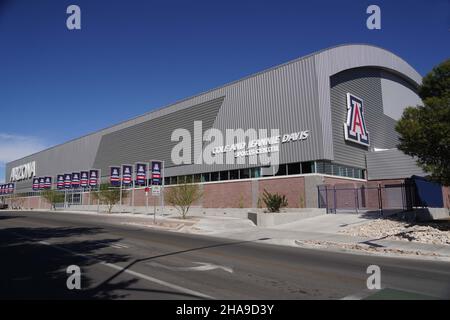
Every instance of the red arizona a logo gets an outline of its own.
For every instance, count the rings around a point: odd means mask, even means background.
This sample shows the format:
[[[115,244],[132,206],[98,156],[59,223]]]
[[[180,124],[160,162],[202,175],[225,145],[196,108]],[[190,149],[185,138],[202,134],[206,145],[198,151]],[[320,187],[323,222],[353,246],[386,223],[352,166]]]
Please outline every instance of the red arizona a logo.
[[[344,126],[345,140],[351,141],[362,145],[369,146],[369,133],[367,130],[366,126],[364,113],[363,100],[347,92],[347,120]]]

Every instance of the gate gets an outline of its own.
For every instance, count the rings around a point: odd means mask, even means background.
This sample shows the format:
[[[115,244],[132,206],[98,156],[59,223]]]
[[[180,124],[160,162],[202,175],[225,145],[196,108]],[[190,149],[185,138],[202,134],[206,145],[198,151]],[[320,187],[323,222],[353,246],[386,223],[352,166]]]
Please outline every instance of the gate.
[[[416,202],[416,188],[414,183],[403,183],[401,184],[395,184],[371,186],[362,185],[357,187],[336,185],[334,186],[318,186],[318,198],[319,208],[326,208],[327,213],[357,213],[374,211],[382,215],[387,210],[394,212],[409,211],[415,206],[423,205]]]

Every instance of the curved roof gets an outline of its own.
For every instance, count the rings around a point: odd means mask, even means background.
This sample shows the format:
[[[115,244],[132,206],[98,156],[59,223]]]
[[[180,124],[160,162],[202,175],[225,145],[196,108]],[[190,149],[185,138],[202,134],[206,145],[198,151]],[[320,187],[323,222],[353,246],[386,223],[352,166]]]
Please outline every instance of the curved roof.
[[[398,74],[417,86],[421,83],[422,76],[405,61],[391,52],[375,46],[359,44],[343,45],[324,50],[314,54],[315,65],[318,87],[319,111],[322,122],[323,145],[333,145],[331,126],[326,125],[331,122],[330,82],[331,76],[345,70],[362,67],[376,67],[386,69]],[[327,158],[333,158],[331,147],[323,155]]]

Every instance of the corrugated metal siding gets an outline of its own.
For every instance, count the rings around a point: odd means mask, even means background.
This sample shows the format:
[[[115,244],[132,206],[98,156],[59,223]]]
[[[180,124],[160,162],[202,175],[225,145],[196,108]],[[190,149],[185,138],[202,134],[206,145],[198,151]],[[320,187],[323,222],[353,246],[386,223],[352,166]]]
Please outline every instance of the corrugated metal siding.
[[[51,148],[45,151],[31,155],[16,161],[11,162],[6,165],[5,180],[9,182],[10,172],[13,167],[33,161],[36,161],[36,176],[50,176],[55,177],[56,174],[61,173],[67,173],[93,167],[93,160],[97,151],[102,134],[98,133],[92,135],[66,143],[55,148]],[[27,191],[31,188],[31,180],[23,180],[25,181],[16,182],[16,188]]]
[[[426,174],[421,168],[417,166],[414,158],[407,155],[397,149],[390,150],[367,153],[367,164],[368,180],[394,179],[411,177],[412,175],[425,176]]]
[[[142,161],[148,162],[152,159],[164,160],[167,166],[172,166],[171,157],[171,149],[179,142],[172,142],[171,139],[172,132],[178,128],[182,128],[186,129],[191,133],[191,137],[194,138],[194,121],[202,121],[202,125],[203,132],[211,127],[223,102],[224,97],[216,99],[168,114],[107,134],[102,137],[94,163],[94,167],[102,170],[102,172],[107,172],[109,166]],[[193,161],[193,153],[190,160]]]
[[[317,98],[314,61],[311,57],[275,70],[269,73],[263,73],[231,85],[205,94],[192,100],[193,101],[212,99],[217,96],[226,96],[218,112],[212,127],[221,130],[225,136],[226,129],[267,129],[270,136],[270,129],[279,129],[280,134],[290,133],[302,130],[311,130],[311,136],[305,141],[285,144],[280,147],[280,161],[284,163],[314,160],[322,157],[321,133],[320,120],[317,110]],[[105,136],[100,147],[95,165],[99,167],[107,167],[113,162],[117,163],[141,161],[152,158],[159,158],[167,161],[167,175],[179,175],[255,166],[255,164],[240,164],[188,165],[171,167],[170,154],[172,148],[175,143],[170,143],[170,135],[175,128],[192,128],[194,120],[203,120],[206,109],[192,107],[186,110],[186,115],[179,112],[173,113],[173,117],[161,120],[169,125],[164,129],[152,129],[152,120]],[[142,142],[142,138],[150,135],[152,130],[158,131],[158,140],[152,142],[150,138],[142,147],[130,147],[136,145],[133,141],[137,139]],[[204,122],[203,130],[209,128]],[[188,100],[182,103],[186,104],[191,101]]]
[[[398,76],[388,72],[382,71],[381,85],[383,94],[383,110],[386,115],[395,120],[399,120],[406,106],[411,106],[424,105],[417,93],[417,88],[413,87],[406,81]]]
[[[332,121],[334,152],[334,162],[356,167],[365,168],[365,153],[372,148],[378,148],[387,149],[394,148],[398,142],[398,135],[395,130],[395,121],[383,113],[381,81],[381,70],[373,68],[359,68],[345,71],[331,77],[331,99]],[[364,100],[365,118],[370,141],[370,147],[365,147],[345,140],[343,124],[346,122],[347,110],[346,94],[351,93]]]
[[[315,74],[314,59],[308,58],[262,74],[258,75],[226,88],[222,89],[226,98],[213,127],[225,132],[226,129],[267,129],[270,136],[270,129],[278,129],[281,135],[303,130],[311,130],[311,135],[307,140],[294,142],[280,145],[280,162],[285,163],[290,162],[307,161],[321,158],[323,154],[320,120],[317,110],[317,90]],[[201,166],[200,171],[212,171],[242,167],[238,165],[215,165],[211,166]]]

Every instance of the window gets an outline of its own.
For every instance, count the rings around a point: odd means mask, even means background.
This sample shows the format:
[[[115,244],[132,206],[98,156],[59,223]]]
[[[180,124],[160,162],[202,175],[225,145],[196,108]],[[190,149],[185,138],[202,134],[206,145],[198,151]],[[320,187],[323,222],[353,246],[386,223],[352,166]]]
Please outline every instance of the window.
[[[212,172],[210,176],[211,176],[210,182],[211,181],[218,181],[219,179],[219,172]]]
[[[304,162],[302,163],[301,164],[301,173],[304,174],[313,173],[314,171],[314,162]]]
[[[203,173],[202,176],[202,182],[209,182],[210,180],[210,174],[208,173]]]
[[[327,174],[329,175],[333,174],[333,166],[330,162],[322,161],[318,161],[317,163],[316,161],[317,173]]]
[[[294,175],[299,174],[301,173],[300,169],[301,167],[300,163],[291,163],[287,165],[287,169],[288,175]]]
[[[287,174],[286,169],[287,166],[284,164],[280,164],[277,169],[277,166],[275,166],[275,176],[283,176]]]
[[[261,168],[257,167],[258,168],[251,168],[250,170],[250,174],[251,178],[257,178],[261,177]]]
[[[229,174],[230,180],[235,180],[239,179],[239,170],[231,170]]]
[[[298,163],[280,164],[278,167],[274,166],[258,167],[225,171],[189,175],[179,176],[165,177],[164,180],[165,185],[169,185],[189,183],[195,183],[215,181],[223,181],[240,179],[257,178],[265,176],[273,176],[274,170],[278,169],[274,176],[294,175],[312,173],[316,172],[322,174],[363,179],[365,178],[365,170],[332,163],[329,161],[310,161],[308,162]],[[38,195],[40,192],[30,192],[29,195]]]
[[[229,179],[229,171],[221,171],[220,174],[220,181],[224,181]]]
[[[250,178],[250,169],[241,169],[240,172],[240,179],[245,179]]]

